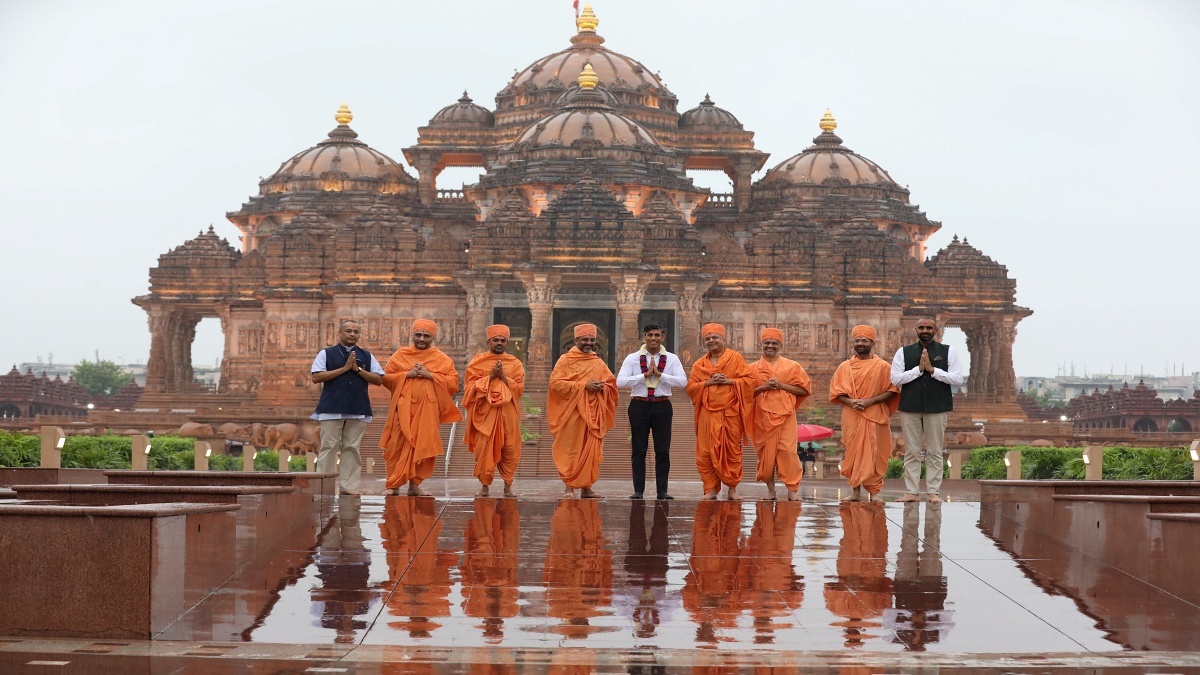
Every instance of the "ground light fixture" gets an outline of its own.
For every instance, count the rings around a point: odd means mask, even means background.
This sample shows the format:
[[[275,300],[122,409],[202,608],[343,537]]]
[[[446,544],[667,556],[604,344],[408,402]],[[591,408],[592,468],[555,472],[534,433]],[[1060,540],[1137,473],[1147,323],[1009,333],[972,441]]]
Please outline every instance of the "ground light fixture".
[[[1022,476],[1021,457],[1021,452],[1018,450],[1012,450],[1005,453],[1004,458],[1004,462],[1007,469],[1006,479],[1010,480],[1020,480]]]
[[[62,428],[55,426],[43,426],[41,430],[40,447],[40,467],[45,468],[61,468],[61,450],[65,445],[66,437]]]
[[[151,448],[151,435],[149,431],[147,434],[136,434],[131,437],[131,466],[132,470],[144,471],[148,469],[148,458]]]

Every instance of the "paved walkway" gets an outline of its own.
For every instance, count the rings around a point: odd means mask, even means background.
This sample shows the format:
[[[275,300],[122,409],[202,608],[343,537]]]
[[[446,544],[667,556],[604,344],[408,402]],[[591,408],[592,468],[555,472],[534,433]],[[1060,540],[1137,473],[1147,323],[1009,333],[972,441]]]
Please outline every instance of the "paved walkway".
[[[336,515],[310,545],[273,549],[151,641],[0,639],[0,672],[73,673],[343,672],[350,673],[467,672],[699,672],[779,667],[817,672],[1200,672],[1200,609],[1131,579],[1115,591],[1155,602],[1133,603],[1122,617],[1096,616],[1088,603],[1037,571],[1036,561],[1017,560],[979,530],[980,503],[971,501],[973,483],[956,483],[946,503],[839,504],[836,481],[805,483],[802,502],[695,502],[698,486],[673,483],[674,501],[629,501],[625,483],[601,482],[602,500],[558,500],[561,484],[546,480],[519,484],[521,499],[472,499],[472,480],[429,481],[434,498],[343,496]],[[1111,574],[1096,562],[1064,549],[1074,574]],[[1137,616],[1138,606],[1169,607],[1171,616]],[[1152,627],[1149,633],[1115,629],[1117,623]],[[747,484],[747,497],[762,491]]]

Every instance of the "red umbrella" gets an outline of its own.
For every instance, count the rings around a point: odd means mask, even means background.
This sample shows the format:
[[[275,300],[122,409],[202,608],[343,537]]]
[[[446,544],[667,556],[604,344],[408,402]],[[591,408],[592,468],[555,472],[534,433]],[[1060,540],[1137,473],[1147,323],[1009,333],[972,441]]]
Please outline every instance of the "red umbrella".
[[[823,426],[812,424],[799,424],[797,431],[797,442],[807,442],[831,437],[835,434],[834,430]]]

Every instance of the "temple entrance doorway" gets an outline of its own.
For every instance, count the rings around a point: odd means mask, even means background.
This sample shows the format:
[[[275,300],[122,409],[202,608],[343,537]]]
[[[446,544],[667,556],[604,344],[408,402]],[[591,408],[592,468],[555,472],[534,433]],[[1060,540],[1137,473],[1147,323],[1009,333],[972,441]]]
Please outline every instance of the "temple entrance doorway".
[[[552,334],[553,354],[553,362],[556,363],[560,356],[570,350],[574,343],[574,326],[585,323],[595,324],[597,328],[597,336],[596,353],[615,374],[614,351],[616,346],[615,331],[616,310],[612,309],[554,309],[553,314],[553,330]]]
[[[529,308],[493,308],[493,323],[507,325],[511,331],[506,352],[520,359],[523,364],[527,364],[528,358],[528,346],[532,324],[532,316]]]

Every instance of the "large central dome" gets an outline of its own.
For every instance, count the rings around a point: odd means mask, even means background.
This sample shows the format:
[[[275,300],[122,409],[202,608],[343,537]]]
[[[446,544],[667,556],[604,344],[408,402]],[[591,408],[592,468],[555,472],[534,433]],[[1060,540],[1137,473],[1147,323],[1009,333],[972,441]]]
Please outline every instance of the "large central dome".
[[[582,72],[585,65],[590,63],[599,79],[599,85],[609,89],[629,89],[636,90],[648,88],[661,89],[664,85],[649,69],[634,59],[603,47],[604,39],[595,32],[599,22],[589,4],[577,20],[578,33],[571,38],[572,46],[538,60],[515,75],[511,83],[513,87],[531,84],[538,88],[574,82]]]

